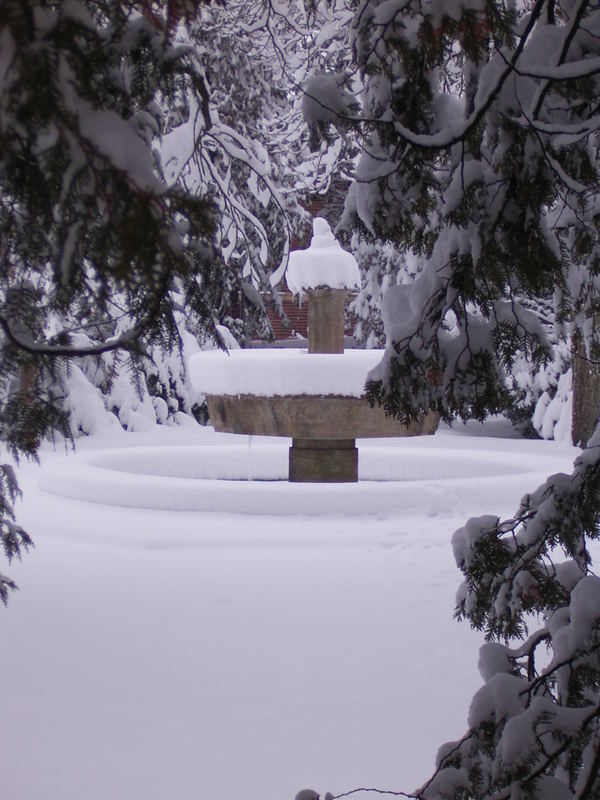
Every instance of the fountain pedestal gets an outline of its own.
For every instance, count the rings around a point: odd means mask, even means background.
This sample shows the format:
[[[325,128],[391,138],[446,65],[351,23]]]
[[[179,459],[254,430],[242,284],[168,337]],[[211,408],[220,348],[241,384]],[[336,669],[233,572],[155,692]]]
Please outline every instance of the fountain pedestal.
[[[358,478],[358,450],[355,445],[355,439],[294,439],[289,451],[289,482],[356,482]]]
[[[358,482],[358,453],[354,438],[316,438],[317,427],[315,423],[313,438],[293,438],[289,453],[289,482]],[[344,289],[323,288],[306,290],[309,305],[308,312],[308,354],[344,354],[345,315],[345,303],[348,292]],[[325,427],[333,436],[344,427],[341,417],[343,410],[341,406],[330,403],[327,409],[329,419],[325,421]]]

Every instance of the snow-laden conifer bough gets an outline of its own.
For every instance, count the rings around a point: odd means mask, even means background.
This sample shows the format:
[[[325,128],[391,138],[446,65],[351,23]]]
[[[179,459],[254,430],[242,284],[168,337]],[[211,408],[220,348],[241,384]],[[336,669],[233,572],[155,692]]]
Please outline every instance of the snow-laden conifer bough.
[[[354,58],[340,87],[359,76],[361,108],[357,113],[342,107],[342,98],[331,101],[332,81],[322,81],[323,126],[336,117],[344,134],[353,127],[362,149],[345,210],[345,224],[392,241],[418,263],[414,280],[392,288],[382,301],[387,338],[386,356],[370,388],[370,396],[407,421],[433,407],[446,419],[480,417],[509,406],[506,378],[517,358],[540,365],[551,358],[552,342],[575,333],[585,343],[578,356],[594,371],[600,361],[600,335],[596,312],[600,287],[599,192],[600,8],[587,0],[533,0],[529,3],[393,0],[381,3],[360,2],[348,30]],[[489,515],[469,521],[453,538],[454,553],[466,580],[457,597],[457,615],[483,631],[491,642],[482,650],[481,667],[485,685],[473,700],[466,736],[440,749],[435,775],[413,795],[423,799],[598,798],[600,791],[600,579],[593,574],[588,542],[600,535],[600,432],[579,434],[575,437],[587,444],[571,475],[556,475],[524,497],[512,520]],[[554,303],[555,329],[550,337],[537,310],[546,303]],[[310,102],[311,125],[320,103]]]
[[[2,243],[0,278],[0,438],[12,455],[36,456],[41,440],[54,432],[70,437],[69,400],[72,359],[87,359],[87,375],[95,375],[106,397],[125,370],[130,372],[141,403],[152,357],[183,348],[181,329],[186,324],[201,340],[215,335],[215,302],[220,283],[214,247],[219,210],[206,191],[192,195],[181,182],[165,180],[157,148],[162,135],[179,123],[167,106],[195,101],[198,127],[206,126],[208,92],[204,70],[192,50],[175,43],[175,23],[188,24],[201,3],[165,3],[157,14],[146,2],[93,3],[80,0],[53,3],[5,1],[0,8],[0,188],[0,236]],[[6,466],[0,467],[0,535],[7,557],[16,557],[31,542],[14,521],[12,502],[17,490]],[[184,376],[165,368],[155,381],[184,387]],[[5,600],[10,581],[0,579],[0,596]]]

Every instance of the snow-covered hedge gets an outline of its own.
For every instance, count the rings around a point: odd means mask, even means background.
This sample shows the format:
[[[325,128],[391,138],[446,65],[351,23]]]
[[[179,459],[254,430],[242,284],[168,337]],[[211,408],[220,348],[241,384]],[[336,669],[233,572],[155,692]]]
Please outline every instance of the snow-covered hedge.
[[[203,395],[191,384],[186,362],[199,350],[217,346],[211,342],[199,343],[193,335],[186,330],[182,320],[180,325],[181,347],[168,352],[155,347],[143,358],[134,360],[126,355],[105,354],[97,358],[88,357],[66,365],[60,374],[64,396],[64,409],[68,412],[71,432],[74,437],[94,434],[107,427],[119,426],[129,431],[143,431],[156,424],[180,424],[194,420],[203,423],[207,421]],[[216,326],[224,344],[229,348],[239,347],[236,341],[225,326]],[[83,335],[79,335],[82,345],[88,339]]]

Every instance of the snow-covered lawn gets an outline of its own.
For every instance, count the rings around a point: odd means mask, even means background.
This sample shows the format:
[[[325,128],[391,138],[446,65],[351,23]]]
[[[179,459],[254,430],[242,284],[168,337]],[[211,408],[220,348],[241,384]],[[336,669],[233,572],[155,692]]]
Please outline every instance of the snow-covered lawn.
[[[507,439],[507,426],[495,422],[483,429],[442,430],[434,437],[384,443],[396,463],[413,464],[396,488],[406,499],[405,508],[373,502],[381,483],[360,484],[365,500],[362,514],[324,513],[308,489],[303,508],[282,509],[279,494],[295,489],[281,483],[226,483],[230,512],[144,510],[70,499],[78,475],[89,490],[92,466],[104,457],[105,490],[117,497],[131,474],[106,471],[113,449],[194,445],[212,447],[210,461],[227,460],[227,448],[248,440],[197,428],[160,428],[141,434],[104,435],[78,442],[78,456],[45,450],[42,470],[27,464],[19,473],[25,496],[18,519],[34,536],[37,549],[6,570],[21,586],[1,613],[0,712],[1,794],[19,800],[188,800],[291,800],[301,787],[337,793],[359,786],[411,790],[429,775],[438,745],[463,733],[468,702],[480,682],[476,665],[481,635],[452,620],[453,599],[460,577],[451,557],[450,535],[469,516],[486,512],[509,516],[523,492],[535,488],[548,473],[569,469],[576,450],[563,444]],[[62,496],[39,490],[38,481],[54,474],[62,476]],[[209,496],[212,486],[222,508],[223,482],[203,482],[198,490]],[[256,489],[247,514],[239,514],[238,498]],[[159,509],[164,486],[147,476],[138,479],[147,487],[152,479]],[[470,459],[477,469],[461,479],[462,471]],[[263,441],[252,441],[252,452],[260,457]],[[156,451],[147,450],[148,464],[156,462]],[[137,489],[126,492],[134,507]],[[182,486],[192,478],[170,478]],[[174,472],[165,454],[164,471]]]

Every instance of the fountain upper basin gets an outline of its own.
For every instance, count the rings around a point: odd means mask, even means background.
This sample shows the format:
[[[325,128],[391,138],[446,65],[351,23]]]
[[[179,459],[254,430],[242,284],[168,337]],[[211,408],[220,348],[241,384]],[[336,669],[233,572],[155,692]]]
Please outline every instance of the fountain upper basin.
[[[249,395],[267,397],[300,395],[362,397],[369,372],[380,362],[384,354],[384,350],[347,350],[343,353],[310,353],[305,349],[288,349],[264,348],[223,351],[219,350],[203,351],[192,356],[189,362],[190,378],[196,389],[207,395],[225,395],[230,396]]]
[[[195,387],[206,395],[209,417],[216,430],[221,432],[290,437],[294,439],[348,440],[358,438],[409,436],[434,433],[439,419],[433,413],[408,426],[389,416],[379,406],[371,407],[362,395],[369,373],[383,357],[383,350],[348,350],[341,354],[310,354],[305,350],[262,349],[202,352],[192,357],[189,364],[191,379]]]
[[[250,395],[233,396],[217,395],[207,395],[207,403],[210,420],[216,430],[221,432],[290,437],[294,439],[346,440],[360,438],[409,436],[434,433],[439,421],[437,415],[431,413],[422,419],[407,426],[391,416],[387,416],[380,406],[371,407],[364,398],[325,396],[309,396],[257,397]]]

